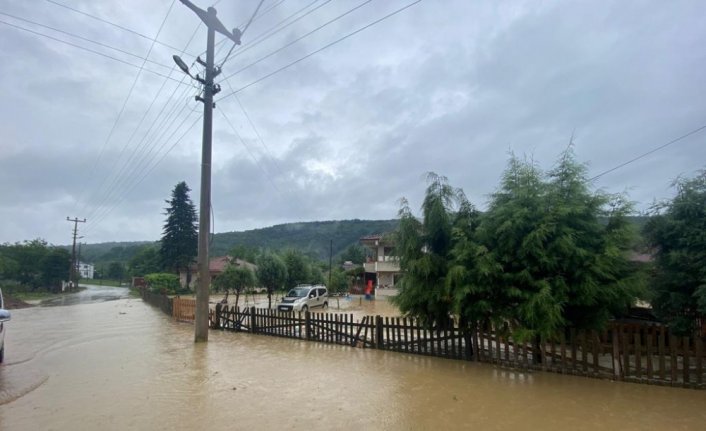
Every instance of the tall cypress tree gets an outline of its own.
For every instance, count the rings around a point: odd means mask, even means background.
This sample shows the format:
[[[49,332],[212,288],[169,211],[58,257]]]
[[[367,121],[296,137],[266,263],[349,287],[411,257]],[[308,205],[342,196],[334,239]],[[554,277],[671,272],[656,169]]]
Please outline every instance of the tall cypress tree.
[[[169,205],[165,210],[166,220],[161,241],[160,256],[164,266],[178,273],[181,269],[185,269],[187,276],[187,286],[191,281],[191,275],[190,266],[197,255],[198,239],[198,227],[196,210],[189,196],[190,189],[184,181],[176,185],[172,192],[171,200],[164,201]]]

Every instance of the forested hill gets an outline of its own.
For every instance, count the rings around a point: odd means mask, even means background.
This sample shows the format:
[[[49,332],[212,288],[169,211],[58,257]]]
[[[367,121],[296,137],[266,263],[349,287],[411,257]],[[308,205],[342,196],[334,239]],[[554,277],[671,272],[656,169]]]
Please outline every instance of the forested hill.
[[[289,248],[295,248],[320,259],[324,260],[328,258],[331,241],[333,241],[333,255],[337,255],[351,245],[357,243],[361,236],[390,232],[397,228],[399,220],[356,220],[308,222],[283,224],[265,228],[239,232],[220,233],[215,235],[211,248],[213,255],[222,255],[237,245],[274,250],[279,250]]]
[[[243,245],[250,248],[276,250],[291,248],[300,250],[316,258],[327,260],[331,241],[333,241],[333,251],[334,257],[352,244],[357,243],[361,236],[390,232],[396,229],[399,220],[357,220],[308,222],[283,224],[270,227],[239,232],[215,233],[211,247],[211,256],[224,255],[236,245]],[[81,260],[92,263],[127,262],[148,242],[109,242],[111,243],[81,244]]]

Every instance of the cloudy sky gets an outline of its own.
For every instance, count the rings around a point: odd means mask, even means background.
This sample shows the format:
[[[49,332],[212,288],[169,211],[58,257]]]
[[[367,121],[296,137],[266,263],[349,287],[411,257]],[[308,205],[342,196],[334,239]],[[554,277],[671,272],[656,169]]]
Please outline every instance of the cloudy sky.
[[[433,171],[446,176],[482,209],[505,167],[509,151],[529,155],[544,168],[550,168],[573,134],[577,157],[588,164],[590,176],[597,175],[706,124],[706,1],[440,1],[424,0],[268,77],[269,74],[409,4],[413,0],[265,0],[260,12],[223,68],[214,116],[213,199],[216,232],[246,230],[286,222],[343,219],[394,219],[402,196],[418,207],[425,187],[424,172]],[[0,11],[0,243],[41,237],[54,244],[70,244],[72,224],[65,217],[88,218],[79,228],[85,242],[158,240],[164,219],[163,208],[176,182],[187,181],[197,208],[199,200],[202,104],[193,100],[199,89],[174,66],[171,56],[178,53],[190,66],[206,46],[206,31],[194,14],[178,1],[1,0]],[[640,210],[672,194],[671,180],[706,167],[706,129],[595,180],[596,187],[611,192],[627,192]],[[218,15],[227,28],[244,25],[259,0],[228,0],[217,3]],[[231,45],[218,44],[216,58],[221,61]],[[191,70],[203,73],[197,63]]]

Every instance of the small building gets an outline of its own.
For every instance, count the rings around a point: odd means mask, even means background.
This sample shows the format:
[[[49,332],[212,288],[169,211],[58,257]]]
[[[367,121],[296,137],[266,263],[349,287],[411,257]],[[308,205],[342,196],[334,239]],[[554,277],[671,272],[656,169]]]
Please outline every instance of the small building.
[[[383,235],[371,235],[360,238],[360,243],[371,252],[364,264],[365,278],[365,285],[370,279],[375,289],[394,289],[397,282],[402,273],[399,262],[399,258],[394,255],[394,243],[390,238]]]
[[[93,279],[94,277],[94,266],[95,265],[82,262],[78,262],[78,270],[80,278],[87,279]]]
[[[254,272],[257,270],[257,265],[238,258],[234,259],[228,256],[212,257],[209,262],[209,270],[211,277],[211,282],[221,274],[229,264],[234,266],[247,268]],[[190,267],[191,277],[191,281],[187,286],[187,274],[185,270],[180,270],[179,275],[180,283],[182,287],[194,288],[196,285],[198,277],[198,266],[194,264]]]

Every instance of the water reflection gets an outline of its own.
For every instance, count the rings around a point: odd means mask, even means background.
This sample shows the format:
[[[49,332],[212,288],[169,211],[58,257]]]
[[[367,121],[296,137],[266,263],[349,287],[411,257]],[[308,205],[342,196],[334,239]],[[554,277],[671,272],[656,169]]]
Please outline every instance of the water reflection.
[[[15,311],[7,337],[7,362],[0,371],[0,430],[150,429],[155,430],[222,428],[245,429],[546,429],[702,429],[705,418],[706,392],[610,382],[546,373],[526,373],[496,368],[490,365],[260,336],[212,331],[208,344],[193,344],[193,326],[177,323],[135,298],[75,304],[69,307],[40,307]]]

